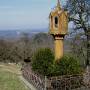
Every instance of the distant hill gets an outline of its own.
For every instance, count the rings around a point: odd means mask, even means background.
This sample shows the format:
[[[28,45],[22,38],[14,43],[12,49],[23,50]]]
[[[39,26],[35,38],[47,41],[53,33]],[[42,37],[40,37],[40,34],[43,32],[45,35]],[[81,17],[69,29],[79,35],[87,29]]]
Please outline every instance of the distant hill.
[[[19,33],[18,31],[12,30],[2,30],[4,31],[0,31],[0,38],[13,38],[18,37]]]
[[[30,29],[26,30],[0,30],[0,38],[19,38],[22,33],[28,33],[31,38],[34,34],[41,32],[48,32],[48,29],[35,29],[29,30]]]

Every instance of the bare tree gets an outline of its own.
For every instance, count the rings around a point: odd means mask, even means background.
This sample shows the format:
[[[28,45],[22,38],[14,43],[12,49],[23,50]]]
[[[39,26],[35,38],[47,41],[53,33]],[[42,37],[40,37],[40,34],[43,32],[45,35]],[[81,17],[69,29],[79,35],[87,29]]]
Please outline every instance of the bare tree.
[[[69,21],[73,21],[74,23],[74,29],[73,27],[74,31],[77,31],[78,29],[78,32],[84,32],[85,35],[87,39],[87,55],[86,66],[89,66],[90,65],[89,61],[90,63],[90,1],[88,0],[68,0],[67,4],[66,9],[68,9],[70,15],[69,16]]]
[[[24,61],[28,62],[31,61],[32,56],[32,52],[31,45],[30,38],[28,33],[22,33],[21,37],[20,38],[20,43],[22,43],[23,56]]]

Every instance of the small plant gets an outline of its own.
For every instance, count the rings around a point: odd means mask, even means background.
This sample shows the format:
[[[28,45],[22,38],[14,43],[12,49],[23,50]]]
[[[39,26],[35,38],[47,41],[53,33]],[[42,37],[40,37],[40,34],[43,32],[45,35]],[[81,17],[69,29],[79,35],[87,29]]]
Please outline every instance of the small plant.
[[[38,51],[36,53],[33,58],[32,63],[32,69],[38,73],[42,75],[48,75],[50,73],[50,69],[49,69],[52,65],[53,64],[54,56],[53,52],[48,48],[44,48],[46,49],[41,49]]]
[[[49,76],[56,76],[63,75],[67,75],[80,74],[82,70],[81,69],[78,59],[74,57],[70,56],[64,56],[63,58],[59,60],[59,62],[53,64],[51,68],[50,66],[50,71],[51,71]]]

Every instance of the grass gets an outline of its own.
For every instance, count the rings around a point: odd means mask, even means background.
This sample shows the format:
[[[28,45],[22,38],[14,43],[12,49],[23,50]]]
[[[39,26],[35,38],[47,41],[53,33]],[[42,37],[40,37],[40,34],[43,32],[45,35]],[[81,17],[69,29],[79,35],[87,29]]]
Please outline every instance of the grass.
[[[3,70],[1,67],[0,70],[0,90],[28,90],[28,89],[24,84],[19,78],[17,74],[10,72],[7,70]]]

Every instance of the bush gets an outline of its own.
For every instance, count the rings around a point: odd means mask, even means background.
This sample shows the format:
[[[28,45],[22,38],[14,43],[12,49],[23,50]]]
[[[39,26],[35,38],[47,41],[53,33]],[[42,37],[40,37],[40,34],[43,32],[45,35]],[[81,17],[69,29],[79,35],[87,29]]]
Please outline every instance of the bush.
[[[45,49],[41,49],[38,51],[36,53],[33,58],[32,65],[32,69],[36,72],[40,74],[45,76],[45,75],[50,77],[51,76],[55,76],[66,75],[70,75],[81,74],[82,70],[80,66],[79,60],[78,59],[74,57],[69,55],[67,56],[65,56],[58,61],[60,62],[55,63],[57,62],[53,63],[54,61],[54,55],[50,49],[46,48]]]
[[[60,60],[58,63],[54,63],[52,66],[51,68],[50,66],[50,71],[51,71],[49,75],[50,76],[56,76],[63,75],[67,75],[80,74],[82,70],[81,69],[79,62],[80,61],[76,58],[71,56],[65,56],[61,59]]]
[[[49,69],[53,63],[54,58],[54,54],[53,53],[49,48],[44,48],[46,49],[41,49],[38,51],[36,53],[33,58],[32,63],[32,69],[38,73],[43,75],[47,75],[51,72],[49,70],[51,69]]]

